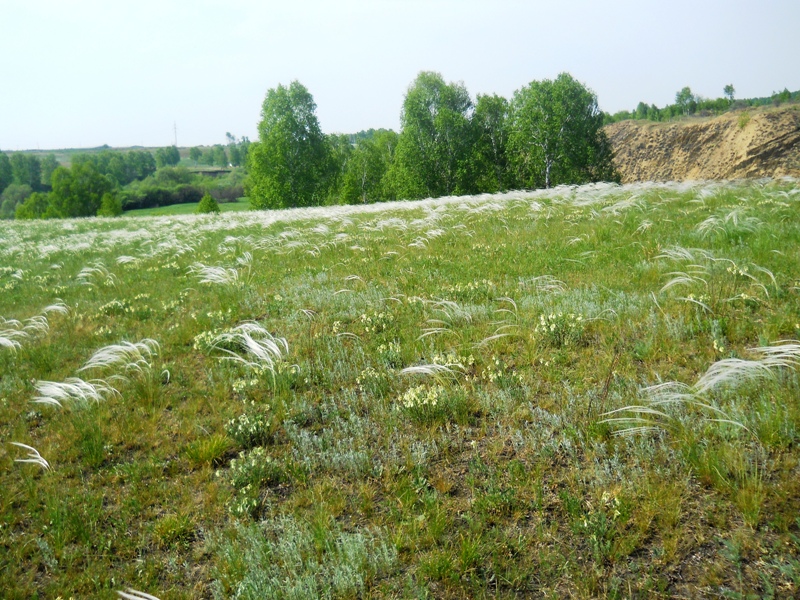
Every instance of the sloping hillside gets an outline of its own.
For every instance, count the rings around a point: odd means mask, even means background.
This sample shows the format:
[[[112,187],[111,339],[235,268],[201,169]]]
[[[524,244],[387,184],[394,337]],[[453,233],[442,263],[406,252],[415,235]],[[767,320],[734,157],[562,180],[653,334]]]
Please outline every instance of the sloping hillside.
[[[693,119],[676,123],[657,123],[645,121],[624,121],[607,126],[606,131],[615,150],[615,161],[625,183],[643,181],[675,181],[709,179],[726,179],[792,176],[800,176],[800,107],[793,105],[779,108],[754,109],[734,112],[710,119]]]

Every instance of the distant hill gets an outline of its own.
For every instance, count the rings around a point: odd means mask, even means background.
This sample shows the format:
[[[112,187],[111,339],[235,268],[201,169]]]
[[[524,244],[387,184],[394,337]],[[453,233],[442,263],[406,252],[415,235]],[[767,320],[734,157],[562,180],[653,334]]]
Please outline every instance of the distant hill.
[[[689,118],[673,123],[659,123],[641,120],[629,120],[607,125],[605,129],[614,149],[616,165],[624,183],[643,181],[675,181],[709,179],[729,179],[789,176],[800,177],[800,105],[794,104],[780,107],[763,107],[732,111],[717,117],[705,118]]]

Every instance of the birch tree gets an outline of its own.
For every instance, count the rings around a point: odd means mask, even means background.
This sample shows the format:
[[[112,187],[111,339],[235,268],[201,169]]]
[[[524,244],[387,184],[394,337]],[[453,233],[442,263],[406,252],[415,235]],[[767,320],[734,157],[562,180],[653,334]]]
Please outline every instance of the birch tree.
[[[562,184],[578,184],[603,180],[616,180],[610,144],[602,128],[603,118],[594,93],[567,73],[562,73],[554,80],[535,81],[515,92],[511,102],[509,118],[508,149],[517,185],[528,188],[550,187]]]

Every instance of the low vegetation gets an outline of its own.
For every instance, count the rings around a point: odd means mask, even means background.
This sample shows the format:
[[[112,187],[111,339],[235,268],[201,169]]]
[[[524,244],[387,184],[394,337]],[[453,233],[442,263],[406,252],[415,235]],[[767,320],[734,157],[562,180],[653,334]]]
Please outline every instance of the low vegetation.
[[[800,188],[794,179],[743,183],[609,184],[377,205],[178,216],[5,223],[0,232],[0,577],[4,598],[234,598],[797,597],[800,582],[800,281]]]
[[[736,90],[732,84],[724,85],[723,92],[724,96],[713,99],[703,97],[693,93],[690,87],[686,86],[676,93],[674,104],[670,104],[660,108],[655,105],[639,102],[634,110],[630,111],[623,110],[612,114],[604,113],[604,120],[606,124],[629,120],[643,120],[659,122],[665,122],[691,115],[706,116],[719,115],[733,110],[742,112],[742,119],[747,113],[746,109],[755,107],[772,106],[776,107],[786,103],[797,104],[800,100],[800,90],[791,92],[786,88],[779,92],[773,92],[770,96],[741,99],[735,99]]]

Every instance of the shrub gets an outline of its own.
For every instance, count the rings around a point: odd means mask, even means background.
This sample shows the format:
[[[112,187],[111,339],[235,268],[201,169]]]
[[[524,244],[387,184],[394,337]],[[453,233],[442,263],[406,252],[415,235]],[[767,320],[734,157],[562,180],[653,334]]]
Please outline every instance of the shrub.
[[[101,205],[97,212],[97,216],[106,217],[115,217],[121,215],[123,211],[121,202],[116,195],[117,194],[107,193],[102,196]]]
[[[206,213],[219,213],[220,209],[218,204],[210,194],[205,194],[200,201],[196,210],[196,212],[201,214]]]
[[[739,116],[738,121],[738,125],[740,129],[744,129],[750,121],[750,113],[747,111],[743,111]]]

